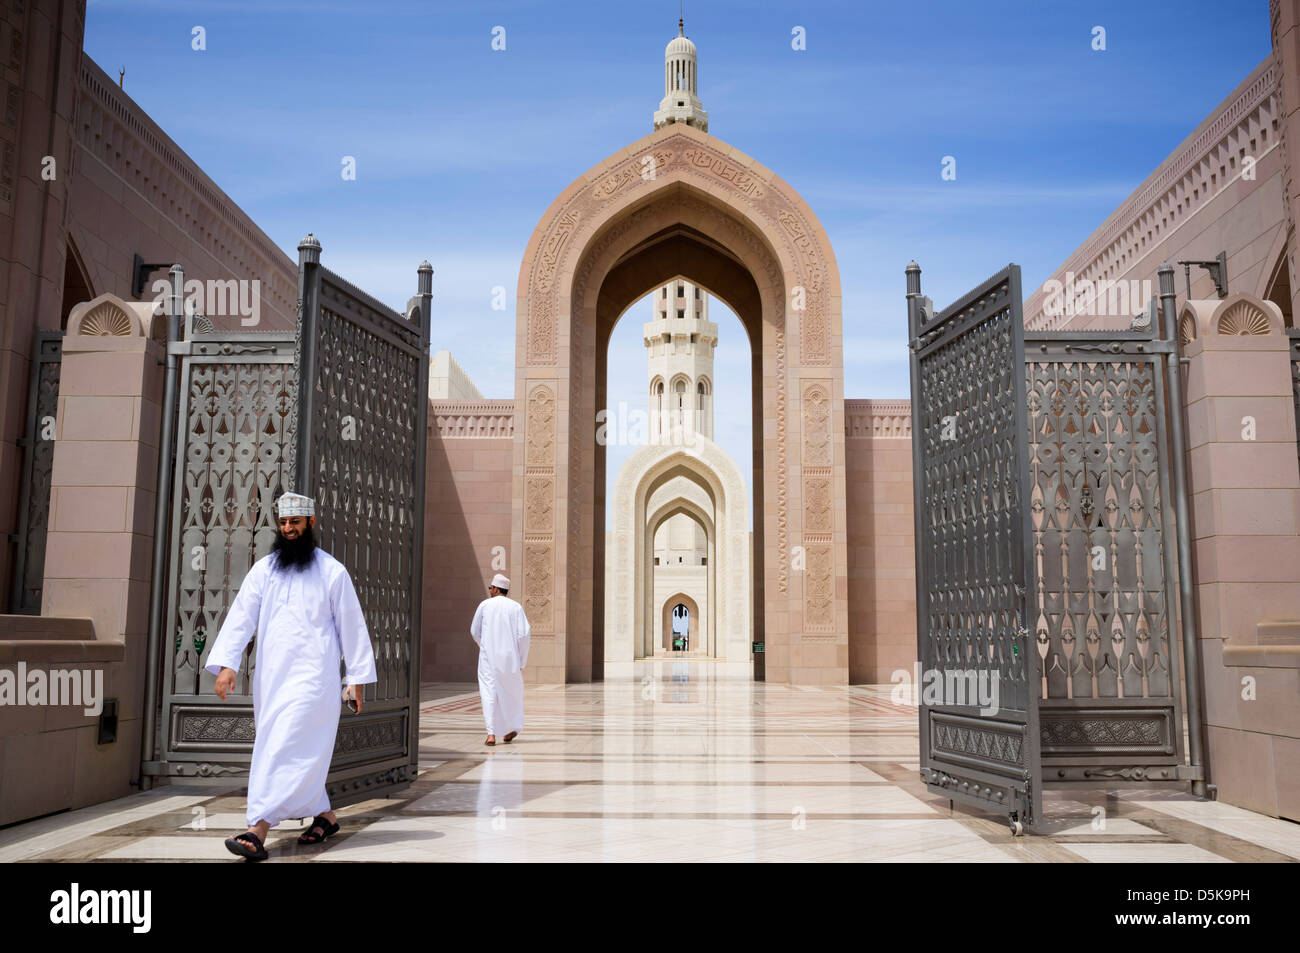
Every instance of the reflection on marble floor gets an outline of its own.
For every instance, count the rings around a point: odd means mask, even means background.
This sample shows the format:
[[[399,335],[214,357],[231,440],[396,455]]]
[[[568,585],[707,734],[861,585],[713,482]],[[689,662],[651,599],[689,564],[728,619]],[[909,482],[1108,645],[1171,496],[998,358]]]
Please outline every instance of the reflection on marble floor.
[[[1046,792],[1045,817],[1035,835],[1013,839],[1001,817],[965,810],[925,791],[917,776],[917,713],[890,704],[890,687],[802,688],[713,678],[707,663],[649,663],[640,678],[587,685],[537,686],[527,690],[527,727],[514,744],[486,749],[477,692],[469,685],[425,685],[421,710],[421,772],[418,781],[397,795],[340,808],[342,832],[321,846],[299,847],[295,840],[305,823],[288,822],[270,835],[271,861],[817,862],[1211,862],[1300,860],[1300,826],[1224,804],[1199,801],[1180,791],[1139,789]],[[242,824],[242,791],[173,786],[0,830],[0,861],[236,861],[221,842]]]

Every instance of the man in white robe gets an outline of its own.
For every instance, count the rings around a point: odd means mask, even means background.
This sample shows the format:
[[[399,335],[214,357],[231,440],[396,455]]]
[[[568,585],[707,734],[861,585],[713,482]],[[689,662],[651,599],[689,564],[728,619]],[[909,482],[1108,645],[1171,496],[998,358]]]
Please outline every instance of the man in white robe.
[[[345,567],[314,544],[314,500],[288,492],[277,501],[279,533],[272,553],[258,560],[247,573],[207,658],[206,669],[218,676],[214,691],[224,701],[231,691],[248,641],[257,633],[253,688],[255,740],[248,780],[247,833],[225,841],[231,852],[254,861],[267,857],[264,842],[270,828],[289,818],[314,817],[312,827],[298,839],[303,844],[319,843],[339,829],[325,787],[340,716],[340,657],[345,665],[347,688],[342,697],[362,709],[362,685],[377,681],[371,640],[354,587]]]
[[[502,574],[496,574],[488,590],[489,598],[482,601],[477,608],[470,627],[471,635],[480,648],[478,674],[482,707],[487,731],[486,746],[495,745],[498,732],[505,732],[501,741],[509,744],[522,729],[524,718],[524,692],[523,669],[526,664],[530,640],[530,627],[522,605],[506,597],[511,581]]]

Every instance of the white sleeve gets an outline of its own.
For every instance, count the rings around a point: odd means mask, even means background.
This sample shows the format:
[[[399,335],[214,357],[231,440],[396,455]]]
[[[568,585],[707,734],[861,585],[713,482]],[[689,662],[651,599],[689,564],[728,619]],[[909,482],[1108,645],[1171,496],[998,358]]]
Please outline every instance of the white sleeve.
[[[470,626],[470,633],[476,644],[481,647],[481,642],[483,621],[482,619],[484,602],[480,602],[476,610]]]
[[[243,653],[256,631],[267,573],[266,563],[259,560],[250,570],[239,589],[223,622],[216,640],[209,650],[205,670],[218,676],[223,668],[239,671]]]
[[[347,685],[376,683],[377,678],[372,645],[361,607],[349,574],[344,566],[340,565],[329,587],[332,611],[342,650]]]
[[[525,612],[521,605],[517,614],[516,635],[516,643],[521,671],[525,667],[529,650],[531,629]]]

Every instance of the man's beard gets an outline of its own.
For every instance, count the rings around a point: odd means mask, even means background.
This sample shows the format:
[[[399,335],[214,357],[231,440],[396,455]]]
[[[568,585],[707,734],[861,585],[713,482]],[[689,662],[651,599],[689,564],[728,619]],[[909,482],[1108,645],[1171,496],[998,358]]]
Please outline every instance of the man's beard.
[[[277,566],[301,572],[312,563],[316,546],[312,527],[308,525],[296,539],[288,539],[281,532],[277,532],[271,551],[277,556]]]

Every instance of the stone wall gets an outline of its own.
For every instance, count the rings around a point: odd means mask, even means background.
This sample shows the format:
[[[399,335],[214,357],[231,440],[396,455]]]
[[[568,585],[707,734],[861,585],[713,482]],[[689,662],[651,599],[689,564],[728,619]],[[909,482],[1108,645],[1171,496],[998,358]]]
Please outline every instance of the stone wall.
[[[241,325],[240,315],[204,311],[216,327],[258,331],[294,328],[298,267],[107,74],[86,56],[81,61],[75,161],[69,207],[68,236],[90,283],[91,297],[107,292],[130,298],[133,256],[138,252],[147,262],[181,262],[189,279],[257,279],[260,283],[260,314],[257,326]],[[151,274],[150,282],[165,277],[165,270]],[[147,284],[144,298],[154,297]]]
[[[66,241],[66,214],[74,148],[73,132],[78,99],[78,72],[84,29],[85,2],[33,0],[26,4],[5,4],[0,12],[0,47],[8,58],[0,72],[5,101],[0,113],[0,539],[18,530],[18,508],[24,453],[18,443],[24,436],[32,351],[36,329],[60,328]],[[0,607],[9,607],[14,545],[0,545]]]
[[[243,313],[221,313],[208,306],[226,296],[204,294],[204,311],[217,328],[272,330],[294,327],[297,266],[104,71],[82,52],[85,3],[34,0],[24,5],[7,5],[0,17],[0,44],[22,52],[4,71],[11,107],[0,112],[0,534],[17,530],[17,518],[31,353],[36,328],[60,329],[74,306],[107,293],[130,302],[135,254],[150,262],[182,263],[188,281],[259,283],[258,324],[249,326]],[[13,546],[0,547],[0,608],[8,607]],[[150,284],[167,273],[152,273],[142,297],[153,298]]]
[[[468,632],[477,603],[487,597],[486,586],[496,571],[517,576],[505,562],[509,558],[512,501],[511,480],[515,406],[514,400],[430,401],[425,524],[424,582],[421,681],[475,681],[478,651]],[[494,569],[493,556],[500,557]]]
[[[59,398],[42,618],[23,634],[21,617],[0,617],[0,662],[35,670],[83,673],[82,678],[102,679],[103,699],[115,701],[116,736],[102,739],[99,713],[51,697],[46,707],[9,709],[0,721],[0,825],[60,810],[72,809],[130,794],[140,769],[152,539],[164,345],[149,337],[151,307],[106,295],[73,309],[64,343],[62,390]]]
[[[1235,294],[1225,300],[1189,301],[1179,316],[1188,368],[1186,397],[1197,626],[1204,672],[1208,780],[1217,785],[1219,799],[1273,815],[1300,821],[1300,475],[1290,347],[1277,304]]]
[[[849,682],[853,684],[889,683],[891,673],[902,668],[910,674],[916,655],[916,614],[914,552],[914,521],[910,400],[846,400],[846,475],[848,528]]]
[[[1128,300],[1127,291],[1136,280],[1140,295],[1157,293],[1156,272],[1162,261],[1211,260],[1221,251],[1226,252],[1230,290],[1267,298],[1278,266],[1285,267],[1287,221],[1279,66],[1271,56],[1258,66],[1048,278],[1064,284],[1071,272],[1076,290],[1085,282],[1124,282],[1126,299],[1101,297],[1096,306],[1077,314],[1056,313],[1049,293],[1039,286],[1025,303],[1025,326],[1036,329],[1093,329],[1126,327],[1132,316],[1145,308],[1145,300]],[[1215,294],[1214,284],[1205,269],[1191,269],[1193,298],[1209,298]],[[1176,282],[1180,300],[1185,296],[1186,284],[1180,267]],[[1283,313],[1290,314],[1290,295],[1279,293]]]

